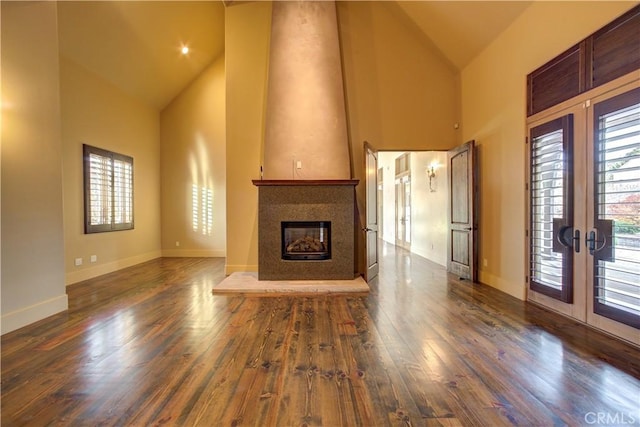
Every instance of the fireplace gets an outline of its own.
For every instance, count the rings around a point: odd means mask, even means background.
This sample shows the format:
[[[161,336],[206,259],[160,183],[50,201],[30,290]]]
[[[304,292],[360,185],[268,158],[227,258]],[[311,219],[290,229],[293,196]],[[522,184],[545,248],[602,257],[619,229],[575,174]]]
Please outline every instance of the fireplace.
[[[272,13],[264,144],[260,180],[252,181],[258,188],[259,202],[258,225],[258,280],[353,280],[356,269],[355,256],[355,190],[358,180],[352,180],[350,149],[348,138],[336,10],[334,1],[273,1]],[[288,231],[283,229],[283,223],[297,223]],[[309,231],[311,221],[317,230]]]
[[[281,223],[282,239],[282,259],[287,260],[325,260],[331,258],[331,221],[283,221]]]
[[[358,180],[253,180],[259,191],[258,238],[258,280],[349,280],[354,279],[354,226],[355,186]]]

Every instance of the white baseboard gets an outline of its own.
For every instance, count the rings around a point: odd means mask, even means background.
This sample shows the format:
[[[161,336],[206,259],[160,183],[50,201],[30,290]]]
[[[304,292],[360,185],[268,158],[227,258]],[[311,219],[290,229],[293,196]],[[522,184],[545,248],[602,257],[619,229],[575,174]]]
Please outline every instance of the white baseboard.
[[[3,314],[1,318],[1,335],[13,331],[50,316],[59,313],[68,309],[68,299],[66,294],[61,295],[6,314]]]
[[[154,259],[162,257],[162,252],[158,250],[136,256],[97,265],[93,267],[83,269],[77,271],[67,272],[65,276],[65,285],[69,285],[109,273]]]
[[[257,272],[258,270],[258,265],[233,265],[225,264],[225,275],[229,275],[233,273],[240,272]]]
[[[226,257],[226,252],[223,250],[200,250],[178,249],[162,249],[162,257]]]

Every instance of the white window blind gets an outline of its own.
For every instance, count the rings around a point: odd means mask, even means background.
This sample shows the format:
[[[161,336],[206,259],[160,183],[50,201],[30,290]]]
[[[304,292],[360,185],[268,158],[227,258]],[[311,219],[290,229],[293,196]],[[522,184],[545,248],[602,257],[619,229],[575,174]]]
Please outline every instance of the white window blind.
[[[563,254],[553,251],[553,219],[565,217],[564,176],[564,145],[562,128],[532,139],[531,194],[531,225],[531,276],[533,281],[560,291],[563,284]]]

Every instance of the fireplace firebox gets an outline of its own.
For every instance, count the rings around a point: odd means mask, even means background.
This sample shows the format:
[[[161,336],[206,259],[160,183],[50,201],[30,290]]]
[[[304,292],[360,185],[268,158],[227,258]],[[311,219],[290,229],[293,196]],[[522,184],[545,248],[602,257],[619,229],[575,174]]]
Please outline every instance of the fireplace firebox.
[[[282,260],[324,260],[331,259],[331,221],[281,221]]]

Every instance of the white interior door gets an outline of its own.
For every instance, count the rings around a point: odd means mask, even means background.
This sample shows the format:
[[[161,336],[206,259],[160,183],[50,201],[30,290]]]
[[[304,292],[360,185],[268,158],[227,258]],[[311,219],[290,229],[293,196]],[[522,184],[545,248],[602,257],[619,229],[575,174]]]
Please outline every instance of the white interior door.
[[[367,143],[365,143],[365,157],[366,215],[366,224],[364,229],[365,253],[366,266],[365,275],[365,280],[368,282],[378,275],[379,268],[378,263],[378,202],[377,198],[378,194],[377,173],[378,173],[377,160],[377,152]]]

